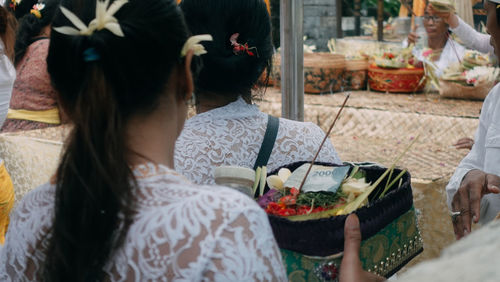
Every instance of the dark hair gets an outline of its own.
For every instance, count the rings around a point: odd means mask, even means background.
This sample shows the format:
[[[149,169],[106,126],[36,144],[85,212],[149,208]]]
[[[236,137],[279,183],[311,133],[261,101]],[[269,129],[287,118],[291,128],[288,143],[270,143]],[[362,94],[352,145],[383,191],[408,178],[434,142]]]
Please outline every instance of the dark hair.
[[[494,3],[494,4],[496,7],[496,12],[497,22],[499,26],[500,24],[500,7],[498,3]]]
[[[132,189],[137,186],[126,158],[132,153],[127,147],[125,134],[127,123],[133,115],[147,114],[154,110],[163,94],[173,67],[184,65],[179,55],[188,35],[181,11],[173,0],[130,0],[115,15],[125,37],[116,36],[107,29],[97,30],[90,36],[71,36],[52,31],[47,63],[53,85],[59,93],[61,106],[74,125],[63,154],[56,176],[55,217],[52,227],[43,274],[46,281],[95,281],[103,278],[103,267],[112,254],[123,243],[135,211],[135,202],[132,196]],[[76,14],[86,25],[95,17],[96,0],[63,0],[61,5]],[[57,13],[53,23],[53,27],[74,26],[62,13]],[[90,50],[95,54],[94,58],[89,59],[83,56]]]
[[[184,13],[188,26],[193,34],[210,34],[214,37],[212,42],[202,42],[208,53],[202,57],[203,65],[198,77],[195,81],[196,92],[198,96],[204,96],[220,94],[232,99],[240,95],[244,97],[247,101],[251,100],[251,89],[265,69],[270,70],[273,47],[271,39],[271,26],[270,19],[266,4],[263,0],[248,0],[244,1],[226,0],[183,0],[180,5]],[[255,55],[251,56],[244,52],[238,55],[233,52],[233,47],[230,42],[230,36],[239,32],[238,43],[243,44],[247,43],[250,48],[255,47],[252,51]]]
[[[0,6],[0,36],[4,45],[5,53],[13,63],[14,59],[14,53],[15,35],[15,31],[17,27],[17,22],[14,16],[10,13],[2,6]]]
[[[44,0],[40,2],[46,5],[40,12],[41,16],[40,18],[31,13],[26,13],[19,21],[19,25],[16,36],[16,40],[14,49],[15,51],[15,64],[17,65],[24,56],[29,45],[33,43],[35,38],[40,35],[42,29],[52,23],[52,20],[56,11],[57,11],[59,6],[60,0]]]
[[[30,13],[30,11],[34,5],[38,3],[38,0],[22,0],[16,4],[14,0],[6,0],[5,3],[5,8],[14,15],[17,20],[21,18],[25,15]]]

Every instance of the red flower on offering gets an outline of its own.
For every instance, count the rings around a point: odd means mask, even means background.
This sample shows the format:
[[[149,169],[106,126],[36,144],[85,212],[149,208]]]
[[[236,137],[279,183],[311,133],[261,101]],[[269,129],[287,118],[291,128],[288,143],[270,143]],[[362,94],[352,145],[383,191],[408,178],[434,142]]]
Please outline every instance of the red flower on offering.
[[[431,49],[424,51],[422,54],[423,57],[427,57],[433,53],[433,50]]]
[[[290,190],[290,194],[295,197],[297,197],[299,193],[299,190],[295,188],[291,188]]]
[[[385,58],[391,59],[395,58],[395,55],[391,53],[384,53],[383,56]]]
[[[287,196],[283,196],[285,197],[280,198],[279,202],[284,204],[288,206],[293,205],[297,204],[296,203],[296,197],[289,195]]]

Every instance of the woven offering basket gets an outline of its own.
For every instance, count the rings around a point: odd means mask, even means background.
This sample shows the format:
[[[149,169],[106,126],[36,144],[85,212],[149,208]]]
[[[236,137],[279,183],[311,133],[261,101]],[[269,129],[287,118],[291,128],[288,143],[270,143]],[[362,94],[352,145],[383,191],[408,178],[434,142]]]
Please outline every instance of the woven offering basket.
[[[368,59],[364,58],[365,59],[360,59],[346,60],[346,68],[344,76],[344,86],[346,90],[362,90],[366,89],[367,81],[367,71],[369,66]]]
[[[272,60],[272,67],[271,71],[270,80],[272,79],[274,87],[280,88],[281,86],[281,57],[279,53],[275,53],[273,56]]]
[[[439,79],[439,93],[442,97],[458,99],[481,100],[485,99],[489,92],[494,86],[496,82],[488,82],[484,81],[480,82],[475,86],[465,86],[461,84],[450,81]]]
[[[381,68],[370,64],[368,71],[368,84],[372,90],[383,92],[400,93],[409,93],[420,92],[424,89],[425,85],[422,81],[425,74],[423,68],[415,68],[411,69],[407,68],[394,69],[386,68]]]
[[[325,53],[306,53],[304,56],[304,92],[314,94],[337,92],[342,89],[346,64],[344,55]]]
[[[360,256],[364,269],[385,277],[391,276],[418,254],[423,251],[423,244],[418,227],[414,208],[410,173],[404,173],[401,186],[394,185],[382,199],[376,199],[372,194],[369,198],[370,204],[355,211],[360,221],[361,231],[363,240],[361,245]],[[289,281],[298,281],[302,279],[306,281],[333,281],[338,274],[344,245],[344,225],[347,215],[333,216],[328,218],[314,219],[303,221],[292,221],[284,217],[268,215],[274,234],[282,253],[288,275]],[[372,164],[360,166],[366,173],[366,181],[373,183],[385,172],[386,168],[384,168]],[[306,162],[298,162],[283,167],[289,168],[292,172]],[[380,184],[378,188],[385,188],[386,178]],[[396,168],[393,175],[397,175],[402,171]],[[325,165],[335,166],[331,164],[317,163]],[[272,174],[276,174],[278,170]]]

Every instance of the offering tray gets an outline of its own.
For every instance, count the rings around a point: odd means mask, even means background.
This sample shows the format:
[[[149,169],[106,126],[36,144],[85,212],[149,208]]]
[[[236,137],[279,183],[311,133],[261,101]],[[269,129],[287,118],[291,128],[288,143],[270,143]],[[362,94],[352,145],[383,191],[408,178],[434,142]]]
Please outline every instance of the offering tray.
[[[358,209],[355,212],[359,218],[362,236],[360,256],[364,269],[385,277],[389,277],[400,269],[413,258],[423,251],[423,242],[418,227],[413,201],[410,174],[406,172],[399,187],[393,186],[384,197],[377,199],[372,194],[369,198],[369,205]],[[269,215],[272,229],[281,251],[288,275],[289,281],[334,281],[338,277],[344,244],[344,225],[347,215],[332,216],[327,218],[293,221],[284,217]],[[387,169],[373,164],[360,165],[366,173],[367,182],[375,182]],[[306,162],[298,162],[283,166],[293,171]],[[383,188],[387,180],[385,179],[378,185]],[[394,173],[398,175],[401,170],[395,168]],[[317,163],[322,165],[335,166],[331,164]]]

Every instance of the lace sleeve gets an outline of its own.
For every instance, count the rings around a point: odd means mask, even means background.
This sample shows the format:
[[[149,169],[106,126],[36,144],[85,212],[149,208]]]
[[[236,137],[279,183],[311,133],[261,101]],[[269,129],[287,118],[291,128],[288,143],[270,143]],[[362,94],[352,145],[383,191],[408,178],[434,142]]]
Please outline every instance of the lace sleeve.
[[[246,210],[246,212],[241,214],[233,221],[227,225],[222,227],[220,235],[208,264],[205,278],[210,280],[221,281],[245,281],[250,279],[253,281],[286,281],[286,275],[283,264],[281,260],[281,256],[265,213],[257,207]]]
[[[21,201],[12,213],[4,247],[0,251],[0,281],[33,281],[37,280],[35,276],[39,272],[45,257],[44,252],[47,242],[47,227],[51,222],[53,215],[51,206],[53,194],[50,185],[46,184],[27,194]]]

